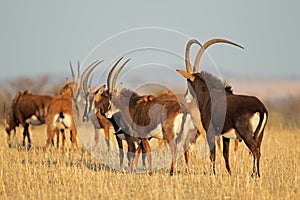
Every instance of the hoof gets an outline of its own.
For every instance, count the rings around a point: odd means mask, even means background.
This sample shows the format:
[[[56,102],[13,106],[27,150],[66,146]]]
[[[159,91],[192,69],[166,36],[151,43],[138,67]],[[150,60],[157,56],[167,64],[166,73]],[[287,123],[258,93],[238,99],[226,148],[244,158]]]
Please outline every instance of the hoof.
[[[27,146],[27,150],[28,152],[31,148],[31,144],[28,144]]]

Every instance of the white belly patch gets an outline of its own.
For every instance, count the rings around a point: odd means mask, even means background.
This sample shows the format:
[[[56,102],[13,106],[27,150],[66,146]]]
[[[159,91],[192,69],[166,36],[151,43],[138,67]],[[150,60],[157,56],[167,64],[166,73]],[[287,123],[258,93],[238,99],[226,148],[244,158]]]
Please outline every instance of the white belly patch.
[[[153,137],[157,139],[164,139],[163,136],[162,129],[162,125],[160,124],[158,124],[156,128],[154,130],[150,131],[150,136]]]
[[[40,125],[44,123],[40,121],[37,117],[38,116],[32,115],[30,119],[29,117],[26,121],[26,122],[31,124],[34,125]]]
[[[232,128],[233,129],[231,129],[223,134],[221,135],[224,137],[231,139],[241,139],[239,135],[237,134],[236,130]]]

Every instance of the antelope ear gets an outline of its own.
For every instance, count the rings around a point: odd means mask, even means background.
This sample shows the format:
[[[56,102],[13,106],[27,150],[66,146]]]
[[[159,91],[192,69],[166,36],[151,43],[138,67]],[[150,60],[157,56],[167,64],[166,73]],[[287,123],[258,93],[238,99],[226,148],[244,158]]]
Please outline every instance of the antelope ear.
[[[97,95],[99,95],[103,94],[103,93],[105,89],[106,85],[102,85],[104,86],[101,86],[101,89],[100,87],[97,93]]]
[[[98,91],[95,95],[95,99],[96,101],[100,101],[101,99],[101,95],[102,95],[104,91],[106,86],[104,85],[100,87]]]
[[[124,83],[120,83],[120,85],[119,83],[116,89],[116,93],[120,93],[122,89],[122,84]]]
[[[185,78],[190,79],[188,80],[194,81],[195,77],[191,74],[185,71],[181,70],[176,70],[177,72]]]
[[[70,82],[67,76],[66,78],[66,84],[69,84]]]

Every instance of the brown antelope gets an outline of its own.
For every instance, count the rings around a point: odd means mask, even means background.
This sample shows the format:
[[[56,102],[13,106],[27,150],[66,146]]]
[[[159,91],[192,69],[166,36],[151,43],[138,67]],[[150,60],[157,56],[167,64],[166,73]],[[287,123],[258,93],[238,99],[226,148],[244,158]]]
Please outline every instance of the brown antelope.
[[[19,92],[13,100],[11,107],[11,111],[8,117],[8,122],[7,120],[3,121],[5,122],[6,131],[8,135],[8,144],[11,148],[11,142],[10,135],[11,131],[15,129],[20,124],[24,127],[23,135],[23,146],[25,146],[25,139],[27,136],[28,142],[28,150],[31,146],[31,142],[29,130],[29,125],[41,125],[45,123],[45,119],[48,111],[48,108],[53,98],[52,96],[45,95],[33,94],[27,90],[23,92]],[[77,101],[79,88],[75,80],[74,72],[71,65],[70,66],[72,74],[72,78],[73,82],[67,80],[65,86],[61,89],[60,94],[65,95],[71,95],[76,103]],[[59,134],[57,134],[57,148],[59,145]],[[80,82],[80,77],[78,77],[77,82]],[[79,71],[79,63],[78,65],[78,73]]]
[[[45,122],[47,126],[47,139],[44,148],[45,151],[50,142],[53,138],[55,133],[62,132],[62,150],[64,153],[65,137],[65,130],[68,129],[70,130],[70,139],[73,147],[75,147],[79,152],[79,148],[78,146],[76,136],[77,138],[77,129],[75,125],[74,116],[74,112],[77,117],[79,115],[79,111],[77,105],[79,98],[81,77],[80,76],[80,66],[78,61],[78,77],[75,81],[75,75],[72,66],[70,62],[70,67],[72,75],[72,83],[67,78],[66,84],[61,90],[59,95],[53,98],[49,106],[48,111]],[[76,110],[72,109],[74,104],[75,109]]]
[[[7,117],[6,111],[6,107],[4,102],[3,109],[3,115],[2,122],[6,131],[8,135],[7,142],[10,149],[12,147],[11,140],[11,131],[13,130],[14,133],[13,133],[15,137],[16,132],[16,128],[18,125],[16,124],[16,120],[14,120],[13,114],[11,111]]]
[[[202,45],[199,41],[195,39],[192,39],[188,41],[186,45],[185,58],[185,60],[186,66],[190,66],[190,49],[193,44],[196,44],[202,47]],[[234,152],[237,152],[238,146],[238,145],[240,141],[239,139],[235,139],[234,142]],[[221,147],[221,137],[218,137],[216,142],[217,142],[218,149],[221,150],[218,152],[221,152],[222,148]],[[200,126],[203,130],[203,127],[201,123],[201,119],[196,120],[194,121],[199,121],[198,128],[200,128]],[[206,136],[206,134],[205,132],[201,130],[201,132],[199,129],[199,131],[205,139]],[[201,113],[197,113],[198,115]]]
[[[201,57],[206,49],[213,44],[218,43],[227,43],[242,48],[242,46],[227,40],[219,39],[213,39],[206,42],[197,53],[195,60],[193,72],[189,62],[186,65],[186,71],[181,70],[177,70],[180,74],[187,79],[188,88],[185,97],[186,101],[190,101],[194,98],[197,99],[198,105],[201,115],[201,119],[203,126],[206,131],[206,136],[210,150],[210,159],[212,163],[212,171],[215,175],[215,136],[219,135],[223,136],[223,155],[228,173],[231,174],[229,162],[229,145],[230,139],[236,139],[243,140],[252,153],[254,158],[253,163],[253,175],[260,177],[259,163],[261,154],[260,153],[260,148],[264,132],[268,117],[268,112],[265,106],[257,97],[251,96],[233,94],[232,88],[219,79],[207,72],[198,72],[198,68]]]
[[[105,138],[106,142],[109,150],[110,150],[110,139],[109,130],[112,125],[114,129],[119,149],[120,171],[122,171],[123,167],[124,154],[123,149],[123,145],[122,140],[126,140],[124,136],[124,132],[120,128],[120,127],[113,117],[109,119],[105,117],[105,113],[109,107],[109,95],[108,90],[105,90],[105,85],[96,90],[94,88],[88,87],[88,80],[90,75],[92,71],[95,67],[91,66],[86,69],[82,76],[82,87],[86,104],[85,103],[84,113],[82,118],[83,122],[87,122],[91,119],[94,126],[95,132],[95,140],[94,151],[98,145],[99,133],[95,130],[99,128],[104,128]],[[110,83],[110,77],[112,73],[111,72],[107,80],[109,87]],[[117,66],[117,62],[114,68]]]
[[[72,98],[70,95],[65,94],[54,97],[49,106],[48,111],[45,122],[47,126],[47,139],[44,148],[45,151],[47,147],[52,140],[54,136],[55,132],[56,134],[60,131],[62,134],[62,150],[64,153],[65,132],[66,128],[70,130],[70,139],[72,143],[72,146],[77,148],[77,150],[79,150],[76,137],[77,135],[77,130],[75,124],[75,122],[73,116]]]
[[[92,81],[89,80],[89,76],[96,66],[91,65],[82,73],[82,82],[81,82],[84,95],[85,103],[84,113],[82,118],[83,122],[88,122],[90,119],[95,129],[95,143],[93,148],[95,151],[98,146],[99,138],[99,134],[98,129],[104,129],[105,136],[105,140],[109,151],[110,151],[110,133],[109,131],[112,126],[115,132],[117,142],[119,147],[120,169],[121,171],[123,168],[123,164],[124,156],[122,140],[126,140],[123,132],[113,118],[106,118],[104,113],[108,110],[109,104],[109,95],[107,90],[105,90],[105,85],[97,89],[89,86],[92,85],[87,83]],[[110,79],[110,75],[107,81],[109,86]],[[143,163],[145,163],[144,158],[143,159]]]
[[[110,95],[115,84],[117,77],[122,69],[126,63],[116,72],[113,79],[112,84],[110,82],[112,74],[115,69],[122,58],[115,63],[115,64],[110,71],[107,79],[107,83],[108,89],[104,91],[105,86],[103,86],[95,92],[93,93],[90,92],[90,88],[87,88],[87,81],[88,75],[83,81],[84,85],[82,86],[87,98],[86,101],[86,105],[84,114],[83,121],[85,121],[90,118],[93,113],[98,113],[97,116],[104,114],[110,109]],[[135,138],[130,135],[131,127],[127,126],[126,123],[122,123],[122,112],[116,112],[109,119],[114,126],[116,133],[117,139],[125,139],[128,144],[128,152],[127,156],[129,161],[129,166],[130,172],[133,168],[133,164],[135,148],[134,142],[138,142],[140,144],[136,155],[137,157],[139,154],[139,152],[143,151],[144,146],[140,138]],[[156,97],[151,95],[141,96],[136,97],[136,105],[142,105],[143,103],[158,102],[160,101],[171,102],[177,106],[180,107],[179,103],[176,97],[173,93],[168,92],[164,92]],[[122,166],[123,152],[120,146],[120,166]],[[150,168],[149,170],[152,174],[151,166],[151,162],[148,161]],[[181,125],[178,126],[177,129],[181,129]],[[187,164],[188,166],[188,157],[186,157]],[[143,163],[145,163],[144,160],[143,158]],[[137,162],[137,159],[134,160]],[[148,139],[152,137],[146,138]],[[110,86],[113,85],[113,87]]]
[[[99,138],[99,129],[104,129],[105,138],[108,150],[109,152],[110,150],[110,129],[113,125],[112,124],[106,117],[101,114],[101,112],[105,106],[104,106],[103,102],[105,101],[101,100],[106,97],[103,94],[105,87],[105,86],[102,87],[97,90],[94,88],[90,87],[90,84],[88,84],[88,80],[91,73],[99,63],[96,65],[91,65],[83,72],[82,77],[82,83],[81,83],[84,95],[85,105],[84,113],[82,118],[83,122],[88,122],[91,118],[91,121],[94,127],[95,135],[95,143],[93,149],[96,150],[98,146]],[[88,116],[87,113],[92,113],[92,115]]]
[[[129,60],[127,60],[118,70],[115,74],[112,82],[112,86],[109,91],[110,101],[110,109],[105,113],[108,118],[114,117],[118,112],[120,116],[117,121],[122,128],[121,129],[125,132],[126,140],[130,148],[130,152],[134,155],[135,152],[134,141],[139,139],[145,149],[149,170],[149,174],[152,174],[151,149],[148,140],[149,138],[166,139],[171,150],[172,156],[170,175],[173,175],[176,162],[177,152],[177,148],[176,143],[186,141],[188,133],[191,129],[195,129],[195,126],[187,109],[180,104],[178,100],[154,98],[150,101],[141,100],[145,96],[140,96],[136,93],[126,88],[122,88],[121,84],[114,90],[117,78],[120,72]],[[130,163],[129,170],[132,170],[134,158],[130,157]],[[188,151],[187,147],[184,151]]]
[[[13,100],[11,107],[11,111],[9,114],[8,122],[6,124],[6,131],[8,135],[8,143],[10,148],[11,146],[10,134],[13,129],[15,131],[16,127],[20,124],[24,127],[23,134],[23,146],[25,146],[25,139],[27,136],[28,142],[28,150],[31,146],[31,141],[29,132],[28,127],[29,129],[29,124],[34,125],[42,125],[45,121],[45,116],[47,115],[47,111],[51,101],[53,97],[45,95],[39,95],[33,94],[27,90],[23,92],[19,92]]]

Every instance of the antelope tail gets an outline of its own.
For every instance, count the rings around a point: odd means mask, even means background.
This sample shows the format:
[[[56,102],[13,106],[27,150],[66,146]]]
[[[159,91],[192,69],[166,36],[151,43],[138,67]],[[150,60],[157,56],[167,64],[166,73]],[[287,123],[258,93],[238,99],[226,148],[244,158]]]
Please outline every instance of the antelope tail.
[[[261,134],[264,130],[268,116],[267,112],[260,112],[260,118],[259,123],[254,133],[254,140],[256,140],[259,134]]]

